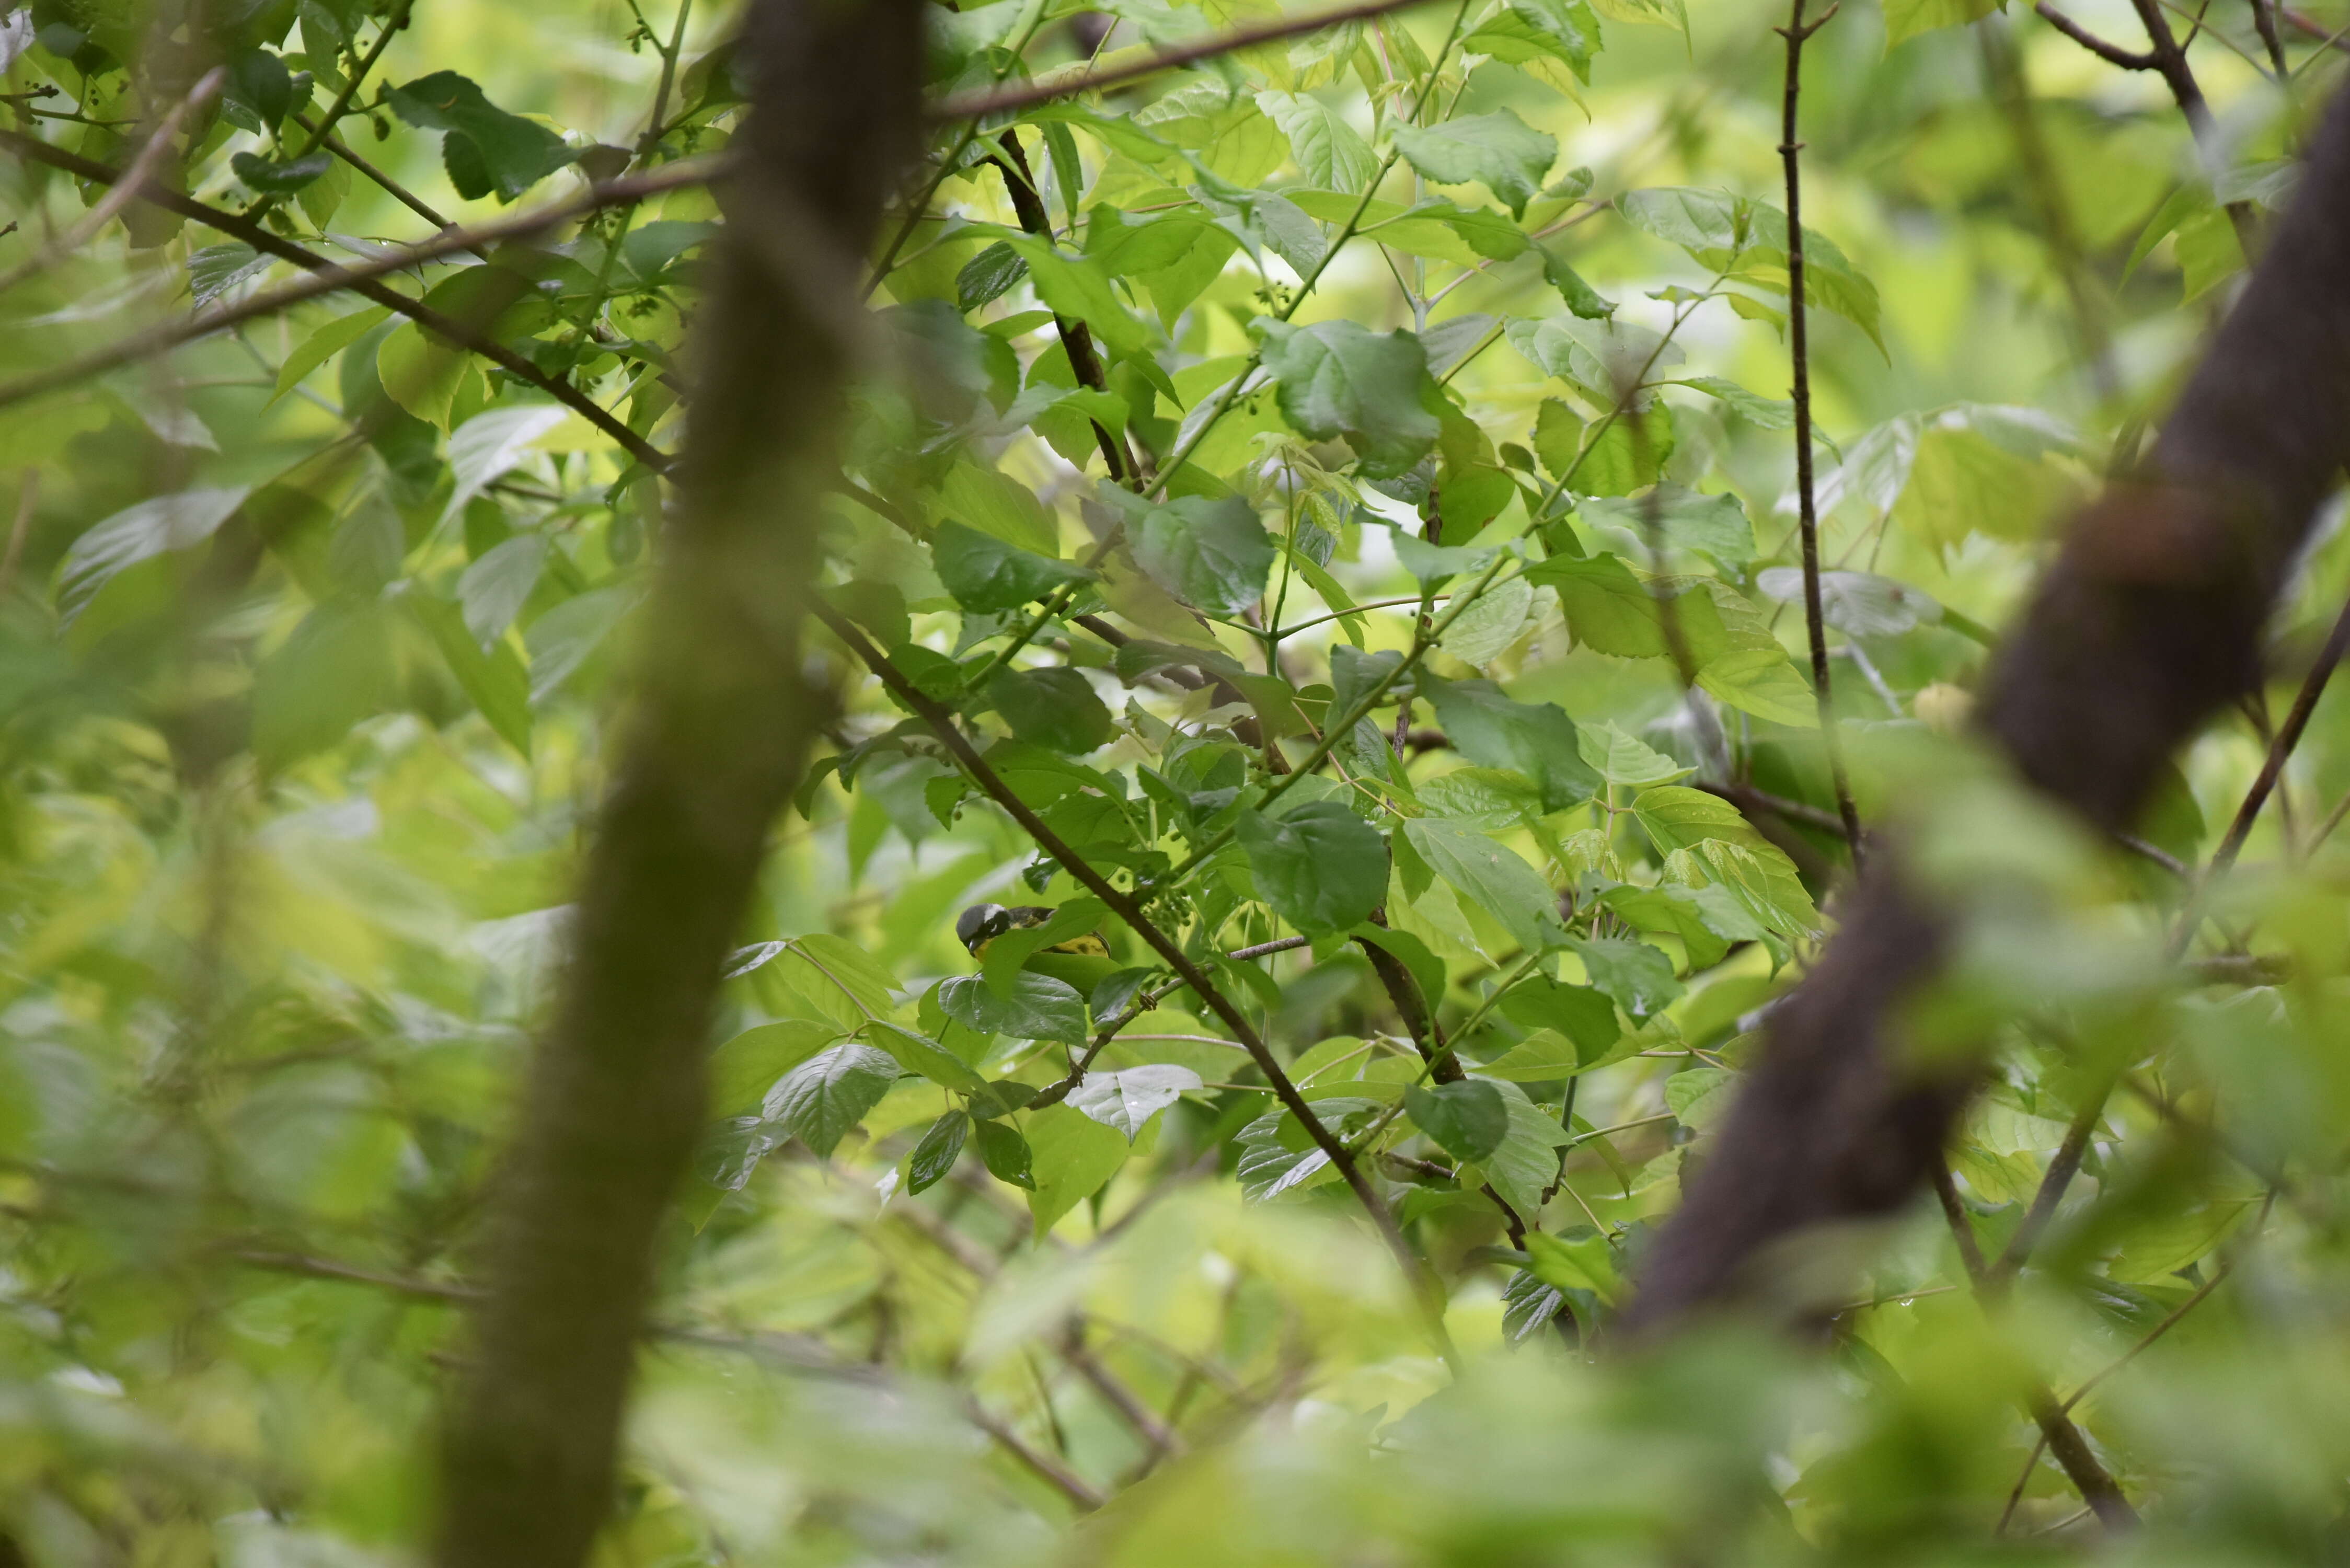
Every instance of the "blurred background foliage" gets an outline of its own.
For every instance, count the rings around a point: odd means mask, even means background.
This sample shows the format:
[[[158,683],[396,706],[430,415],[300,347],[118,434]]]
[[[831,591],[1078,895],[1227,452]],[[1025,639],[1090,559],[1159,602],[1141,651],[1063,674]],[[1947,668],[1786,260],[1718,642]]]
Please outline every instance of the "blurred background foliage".
[[[1804,212],[1835,699],[1863,817],[1914,833],[1921,871],[1962,919],[1950,975],[1912,1011],[1919,1049],[1996,1043],[1995,1076],[1950,1152],[1969,1241],[1995,1256],[2074,1128],[2081,1161],[2012,1292],[1971,1289],[1949,1215],[1930,1202],[1785,1269],[1821,1342],[1795,1346],[1718,1326],[1635,1357],[1608,1355],[1609,1324],[1735,1092],[1761,1011],[1817,948],[1846,859],[1807,677],[1796,561],[1778,151],[1783,16],[1744,0],[1435,0],[1159,78],[1064,112],[936,126],[920,222],[893,215],[823,577],[828,602],[957,708],[1022,796],[1207,962],[1383,1197],[1449,1294],[1448,1371],[1394,1261],[1257,1064],[1096,907],[1109,953],[1074,982],[1014,962],[977,978],[954,921],[965,906],[1083,898],[838,641],[812,633],[809,661],[841,693],[726,987],[711,1124],[662,1258],[620,1506],[600,1561],[1328,1564],[1971,1560],[2115,1551],[2153,1562],[2334,1562],[2350,1468],[2341,1173],[2350,725],[2323,703],[2181,968],[2163,957],[2189,875],[2242,799],[2346,575],[2337,512],[2277,623],[2272,704],[2218,722],[2128,845],[2100,844],[2019,793],[1963,737],[1970,691],[2068,509],[2137,449],[2239,278],[2350,16],[2216,0],[2155,8],[2189,37],[2210,119],[2200,149],[2158,76],[2100,58],[2021,8],[1855,0],[1810,45],[1804,84]],[[436,1396],[454,1360],[468,1242],[550,993],[668,483],[551,394],[583,391],[644,441],[674,451],[699,253],[718,208],[701,185],[606,207],[525,247],[392,270],[386,280],[509,346],[535,379],[336,293],[147,358],[28,390],[80,356],[191,311],[233,309],[297,270],[11,146],[0,163],[0,1563],[260,1565],[389,1562],[419,1550]],[[21,136],[110,166],[220,65],[179,125],[184,189],[341,264],[398,259],[444,223],[478,223],[723,148],[742,111],[724,5],[249,0],[166,16],[125,0],[44,0],[0,23],[0,105]],[[984,91],[1274,14],[1248,0],[933,12],[933,91]],[[2145,1521],[2107,1538],[2022,1403],[2057,1398]],[[1469,1069],[1434,1084],[1373,947],[1430,1003]],[[1019,138],[1051,234],[1025,234],[1003,177],[975,158]],[[1029,1108],[1103,1023],[1127,1019],[1065,1102]],[[1052,314],[1086,322],[1107,361],[1081,387]],[[2091,0],[2079,24],[2135,49],[2143,33],[2120,0]]]

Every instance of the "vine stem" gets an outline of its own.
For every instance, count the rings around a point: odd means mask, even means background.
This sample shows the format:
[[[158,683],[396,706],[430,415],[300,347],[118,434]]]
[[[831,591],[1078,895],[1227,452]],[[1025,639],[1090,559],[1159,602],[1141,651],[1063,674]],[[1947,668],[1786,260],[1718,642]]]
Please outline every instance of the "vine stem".
[[[1424,1314],[1428,1333],[1440,1357],[1457,1374],[1461,1364],[1443,1321],[1444,1303],[1440,1287],[1430,1270],[1412,1249],[1388,1205],[1366,1177],[1353,1153],[1320,1120],[1246,1016],[1170,935],[1148,915],[1133,894],[1120,889],[1068,846],[1005,782],[957,727],[952,712],[920,690],[853,625],[819,597],[808,609],[875,673],[897,699],[928,725],[981,789],[1004,809],[1032,839],[1149,945],[1232,1033],[1288,1111],[1346,1182],[1396,1259]]]
[[[1793,410],[1805,611],[1816,707],[1835,794],[1856,875],[1863,865],[1863,834],[1846,769],[1833,702],[1821,582],[1813,454],[1804,238],[1801,222],[1799,107],[1802,47],[1837,13],[1841,0],[1807,25],[1804,18],[1806,0],[1793,0],[1789,25],[1774,29],[1784,38],[1786,55],[1781,143],[1786,210]]]

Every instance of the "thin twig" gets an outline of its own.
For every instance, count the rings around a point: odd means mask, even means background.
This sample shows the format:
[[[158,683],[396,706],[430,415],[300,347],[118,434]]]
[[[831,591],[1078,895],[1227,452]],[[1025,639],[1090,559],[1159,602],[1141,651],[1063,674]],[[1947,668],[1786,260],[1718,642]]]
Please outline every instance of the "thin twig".
[[[1789,25],[1776,29],[1784,39],[1786,55],[1781,146],[1786,205],[1792,389],[1805,611],[1817,714],[1839,815],[1856,874],[1863,865],[1863,834],[1846,769],[1833,702],[1820,576],[1817,517],[1814,483],[1804,239],[1801,223],[1799,114],[1802,45],[1837,13],[1835,5],[1807,26],[1803,18],[1806,0],[1793,0]]]
[[[2090,32],[2046,0],[2034,0],[2033,11],[2065,36],[2101,58],[2122,68],[2135,70],[2154,70],[2159,63],[2153,52],[2131,52]]]
[[[2082,1383],[2057,1408],[2060,1415],[2067,1415],[2095,1387],[2125,1366],[2158,1341],[2215,1290],[2231,1271],[2232,1262],[2223,1260],[2214,1270],[2211,1277],[2116,1359]],[[2030,1451],[1993,1533],[2005,1534],[2047,1442],[2044,1434]]]
[[[2059,1407],[2046,1383],[2033,1376],[2022,1391],[2022,1404],[2041,1430],[2043,1442],[2056,1458],[2085,1502],[2094,1510],[2110,1532],[2134,1529],[2138,1518],[2114,1479],[2090,1448],[2085,1436]],[[1932,1172],[1934,1189],[1980,1304],[1987,1314],[1996,1306],[2000,1293],[1988,1276],[1985,1262],[1946,1162],[1938,1156]]]
[[[1057,1461],[1035,1449],[973,1398],[966,1404],[967,1417],[1014,1459],[1065,1496],[1078,1511],[1089,1512],[1100,1509],[1105,1500],[1100,1492]]]
[[[37,506],[39,489],[39,469],[27,465],[20,482],[18,502],[4,555],[0,555],[0,600],[4,600],[13,586]]]
[[[130,163],[121,181],[107,191],[82,218],[5,274],[0,274],[0,292],[6,291],[78,251],[127,207],[158,171],[162,161],[175,151],[175,141],[182,125],[224,87],[226,70],[216,67],[201,78],[189,93],[167,112]]]
[[[1009,113],[1077,94],[1118,86],[1240,50],[1391,13],[1419,4],[1423,0],[1371,0],[1366,4],[1247,29],[1240,29],[1117,66],[1087,69],[1065,75],[1049,74],[1013,89],[941,99],[926,111],[932,120],[977,119]]]

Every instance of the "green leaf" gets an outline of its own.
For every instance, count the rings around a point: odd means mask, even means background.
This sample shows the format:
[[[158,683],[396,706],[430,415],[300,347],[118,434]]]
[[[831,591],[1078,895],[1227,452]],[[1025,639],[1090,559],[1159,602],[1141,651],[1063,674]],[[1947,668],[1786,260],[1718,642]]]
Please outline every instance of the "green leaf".
[[[330,319],[312,332],[287,357],[280,368],[271,397],[272,403],[288,393],[323,363],[390,316],[390,306],[371,306]]]
[[[786,1073],[840,1039],[838,1029],[826,1022],[787,1020],[753,1026],[729,1038],[712,1051],[708,1068],[712,1107],[718,1115],[733,1115],[760,1108],[767,1094]]]
[[[384,100],[411,126],[444,131],[443,162],[459,194],[473,200],[495,192],[504,202],[512,202],[542,179],[574,161],[577,155],[554,131],[491,105],[473,80],[444,69],[388,90]]]
[[[908,1158],[906,1189],[910,1195],[919,1194],[943,1179],[951,1169],[962,1152],[972,1125],[970,1117],[958,1108],[940,1116],[926,1131]]]
[[[1571,1241],[1548,1232],[1528,1232],[1525,1247],[1532,1261],[1530,1272],[1540,1281],[1560,1290],[1587,1290],[1611,1306],[1624,1300],[1624,1287],[1607,1241],[1595,1233]]]
[[[392,618],[382,603],[330,600],[317,604],[279,647],[261,661],[253,683],[253,751],[265,772],[274,773],[341,741],[354,725],[383,711],[393,702],[396,688]]]
[[[1650,586],[1633,576],[1619,556],[1605,555],[1586,558],[1555,556],[1526,568],[1529,578],[1555,587],[1566,623],[1579,643],[1615,657],[1663,658],[1672,652],[1664,618],[1670,612],[1691,658],[1702,668],[1731,649],[1728,631],[1710,593],[1667,585]]]
[[[1536,784],[1543,813],[1561,810],[1590,799],[1602,784],[1599,776],[1583,758],[1575,722],[1555,704],[1523,704],[1511,700],[1493,683],[1484,680],[1446,681],[1423,674],[1419,682],[1451,744],[1474,763],[1520,773]]]
[[[1585,1069],[1575,1043],[1554,1029],[1537,1029],[1495,1060],[1472,1069],[1479,1076],[1519,1084],[1554,1082],[1575,1076]],[[1601,998],[1613,1020],[1613,1005]]]
[[[877,1020],[867,1023],[859,1032],[868,1043],[888,1053],[904,1071],[923,1076],[950,1089],[967,1094],[985,1089],[986,1079],[944,1046],[916,1031],[887,1021]]]
[[[983,249],[960,269],[956,280],[958,309],[968,315],[1003,295],[1028,276],[1027,261],[1008,244],[999,241]]]
[[[1731,1107],[1737,1084],[1737,1075],[1725,1069],[1696,1067],[1683,1070],[1666,1080],[1664,1093],[1667,1106],[1683,1125],[1700,1132],[1717,1124]]]
[[[1423,177],[1440,183],[1483,182],[1516,216],[1523,217],[1525,206],[1538,192],[1557,155],[1556,139],[1532,128],[1509,109],[1485,114],[1461,117],[1430,127],[1399,127],[1394,134],[1394,147]]]
[[[1411,1086],[1405,1089],[1405,1106],[1415,1126],[1457,1159],[1471,1163],[1484,1162],[1499,1147],[1510,1130],[1510,1117],[1503,1093],[1494,1084],[1472,1078],[1425,1087]]]
[[[251,48],[234,61],[223,90],[224,105],[234,112],[230,114],[233,123],[241,117],[250,122],[244,127],[274,135],[294,106],[295,91],[291,73],[283,58],[265,48]]]
[[[1046,238],[1009,232],[1003,240],[1026,261],[1032,285],[1045,305],[1062,317],[1085,321],[1099,340],[1120,354],[1131,354],[1148,349],[1152,342],[1149,331],[1118,299],[1105,268],[1092,258],[1072,257],[1058,251]]]
[[[1692,971],[1707,969],[1723,960],[1730,943],[1762,939],[1765,929],[1737,897],[1721,887],[1663,884],[1650,887],[1623,886],[1608,888],[1599,896],[1601,904],[1638,931],[1676,936],[1683,942]]]
[[[1405,823],[1404,833],[1413,851],[1439,877],[1494,919],[1530,954],[1562,945],[1567,940],[1556,910],[1556,894],[1533,867],[1508,847],[1443,818],[1415,818]]]
[[[1306,935],[1318,935],[1349,929],[1365,921],[1384,898],[1388,881],[1388,849],[1378,833],[1336,800],[1309,801],[1276,816],[1245,809],[1234,824],[1238,838],[1247,856],[1259,893],[1281,917]]]
[[[285,162],[274,162],[245,151],[233,154],[230,164],[238,179],[250,189],[264,195],[291,195],[305,189],[328,170],[333,161],[331,154],[322,151]]]
[[[1059,587],[1090,580],[1094,574],[1078,566],[1045,556],[948,520],[939,526],[932,537],[933,561],[941,583],[965,609],[982,613],[1014,610],[1031,601],[1044,598]]]
[[[1617,306],[1599,295],[1567,264],[1545,249],[1541,253],[1545,278],[1560,295],[1570,312],[1577,317],[1587,319],[1605,319],[1612,317]]]
[[[1037,670],[1002,671],[987,684],[985,695],[1018,739],[1052,750],[1072,753],[1087,753],[1109,742],[1116,729],[1113,717],[1081,671],[1065,666]]]
[[[1723,378],[1711,376],[1682,378],[1668,384],[1688,387],[1704,392],[1728,405],[1760,429],[1777,431],[1792,428],[1794,421],[1793,402],[1763,397]]]
[[[432,637],[459,684],[494,732],[525,757],[530,756],[533,727],[529,676],[514,647],[501,639],[485,645],[470,630],[466,610],[420,587],[413,587],[401,599]]]
[[[1146,512],[1135,530],[1134,555],[1137,562],[1159,586],[1205,612],[1230,617],[1241,616],[1263,597],[1267,579],[1278,554],[1278,545],[1262,525],[1253,508],[1239,497],[1182,497]]]
[[[1659,1011],[1683,991],[1669,958],[1661,950],[1647,944],[1618,938],[1574,940],[1570,945],[1582,959],[1593,987],[1613,999],[1627,1014],[1638,1021]]]
[[[1588,83],[1591,56],[1601,45],[1597,21],[1583,0],[1509,0],[1509,5],[1465,37],[1461,44],[1464,52],[1487,54],[1510,63],[1520,63],[1537,51],[1563,62],[1582,81]]]
[[[1030,1150],[1033,1184],[1028,1200],[1036,1237],[1040,1241],[1066,1213],[1103,1187],[1125,1163],[1129,1154],[1129,1143],[1121,1134],[1064,1104],[1049,1106],[1028,1116],[1024,1130]]]
[[[1472,667],[1482,667],[1499,657],[1520,639],[1530,621],[1534,603],[1534,586],[1523,576],[1511,576],[1496,581],[1452,619],[1438,644],[1446,653]]]
[[[1295,430],[1314,440],[1345,439],[1358,455],[1360,473],[1371,479],[1394,477],[1411,468],[1434,445],[1440,429],[1438,420],[1422,406],[1419,389],[1427,375],[1425,352],[1408,331],[1375,334],[1351,321],[1326,321],[1305,327],[1262,319],[1256,324],[1265,341],[1264,364],[1276,379],[1281,412]]]
[[[1004,474],[960,461],[950,469],[937,493],[941,514],[1014,546],[1051,558],[1058,552],[1058,528],[1052,516],[1026,486]]]
[[[887,1053],[862,1044],[846,1043],[823,1052],[794,1069],[768,1093],[763,1106],[764,1117],[785,1134],[799,1137],[816,1156],[828,1158],[842,1138],[879,1102],[900,1075],[898,1062]]]
[[[1082,996],[1068,983],[1039,973],[1023,971],[1017,975],[1011,996],[998,996],[979,975],[954,976],[941,982],[936,993],[939,1005],[948,1017],[983,1035],[1001,1034],[1019,1039],[1047,1040],[1080,1046],[1087,1043],[1086,1009]]]
[[[1492,1155],[1479,1164],[1487,1181],[1530,1224],[1538,1219],[1543,1206],[1543,1195],[1558,1178],[1557,1148],[1570,1141],[1570,1135],[1515,1083],[1499,1083],[1492,1085],[1502,1096],[1508,1119],[1507,1133]],[[1530,1242],[1538,1232],[1529,1231]]]
[[[446,430],[451,424],[459,393],[474,369],[467,351],[427,336],[411,320],[392,329],[377,349],[377,368],[384,391],[401,409],[419,421]]]
[[[1586,520],[1622,528],[1645,550],[1652,525],[1669,546],[1703,553],[1726,573],[1738,573],[1754,558],[1756,547],[1752,525],[1743,504],[1734,494],[1705,494],[1661,483],[1642,495],[1586,500],[1577,508]]]
[[[1866,572],[1822,571],[1819,577],[1824,618],[1828,625],[1853,636],[1893,636],[1941,619],[1941,606],[1924,592],[1892,579]],[[1754,585],[1765,595],[1783,603],[1801,604],[1804,597],[1804,575],[1800,567],[1773,567],[1757,574]]]
[[[245,281],[267,270],[278,259],[244,244],[233,243],[202,248],[190,254],[187,263],[192,308],[201,311]]]
[[[128,568],[170,552],[185,551],[205,542],[243,506],[251,492],[248,487],[189,489],[140,502],[114,514],[84,532],[67,550],[57,569],[58,610],[61,622],[69,625],[108,583]]]
[[[1584,759],[1610,784],[1639,789],[1671,783],[1694,772],[1631,735],[1611,722],[1580,726],[1577,741]]]
[[[1311,186],[1348,192],[1360,192],[1378,169],[1378,156],[1336,109],[1312,96],[1268,90],[1256,93],[1255,103],[1278,125],[1290,142],[1296,164]]]
[[[1773,848],[1731,804],[1715,795],[1685,786],[1666,785],[1646,790],[1633,801],[1632,814],[1660,853],[1690,847],[1708,839],[1725,839],[1747,847]]]
[[[1561,983],[1538,975],[1521,982],[1505,993],[1499,1006],[1504,1017],[1531,1030],[1554,1032],[1571,1043],[1578,1061],[1586,1068],[1598,1064],[1617,1044],[1622,1033],[1612,998],[1593,987]]]
[[[974,1130],[981,1158],[990,1173],[1007,1184],[1034,1192],[1036,1186],[1032,1171],[1033,1150],[1019,1130],[1003,1120],[991,1119],[975,1122]]]
[[[1977,22],[1999,8],[2002,0],[1886,0],[1884,10],[1886,27],[1886,47],[1888,51],[1908,39],[1928,32]]]
[[[490,410],[467,420],[452,432],[447,449],[453,483],[451,496],[442,510],[442,523],[461,514],[467,502],[519,464],[536,441],[569,418],[569,410],[554,404],[537,403]]]
[[[1492,563],[1497,552],[1492,547],[1446,546],[1430,544],[1399,526],[1394,532],[1394,547],[1399,562],[1428,590],[1456,577],[1480,573]]]
[[[1153,1116],[1176,1101],[1183,1093],[1200,1090],[1204,1086],[1198,1074],[1187,1067],[1170,1064],[1149,1064],[1113,1072],[1093,1071],[1067,1096],[1066,1104],[1086,1116],[1122,1134],[1130,1145]]]
[[[540,580],[551,546],[539,535],[525,534],[505,540],[474,561],[459,578],[457,591],[464,625],[477,646],[485,651],[503,639]]]

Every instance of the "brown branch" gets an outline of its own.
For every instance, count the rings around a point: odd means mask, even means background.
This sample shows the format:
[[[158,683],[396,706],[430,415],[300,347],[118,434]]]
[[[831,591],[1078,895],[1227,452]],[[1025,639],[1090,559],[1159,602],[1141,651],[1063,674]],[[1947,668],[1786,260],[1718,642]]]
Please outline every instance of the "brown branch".
[[[2156,70],[2163,77],[2196,141],[2210,151],[2213,146],[2217,130],[2206,100],[2189,64],[2185,45],[2178,40],[2162,11],[2162,0],[2132,0],[2132,5],[2149,37]],[[2227,202],[2225,210],[2247,260],[2256,254],[2257,222],[2248,201]]]
[[[2123,1368],[2170,1331],[2176,1324],[2216,1290],[2231,1272],[2232,1262],[2224,1260],[2214,1269],[2211,1277],[2122,1355],[2085,1380],[2054,1409],[2060,1417],[2066,1417],[2095,1386]],[[2004,1534],[2022,1497],[2039,1457],[2048,1442],[2045,1429],[2029,1454],[2005,1507],[1994,1534]]]
[[[331,1260],[294,1253],[254,1250],[235,1251],[230,1254],[240,1264],[269,1272],[362,1285],[394,1294],[441,1304],[478,1303],[484,1293],[476,1287],[461,1282],[431,1281],[414,1277],[384,1274]]]
[[[969,1418],[1015,1459],[1065,1496],[1078,1511],[1089,1512],[1099,1509],[1106,1501],[1100,1492],[1056,1460],[1032,1447],[974,1399],[966,1402]]]
[[[1792,390],[1805,615],[1817,716],[1842,827],[1856,874],[1863,867],[1863,834],[1846,769],[1833,702],[1822,594],[1814,485],[1808,353],[1804,244],[1801,221],[1799,105],[1802,48],[1805,41],[1837,13],[1835,4],[1807,26],[1804,19],[1806,0],[1793,0],[1789,25],[1776,29],[1786,42],[1781,145],[1786,209]]]
[[[1049,245],[1053,239],[1053,227],[1016,132],[1008,129],[997,139],[1004,156],[989,160],[1002,174],[1022,229]],[[1107,379],[1087,324],[1082,318],[1072,320],[1055,312],[1054,321],[1073,374],[1082,386],[1107,394]],[[1113,480],[1124,483],[1138,472],[1137,464],[1123,442],[1098,421],[1088,420]]]
[[[2109,1532],[2133,1529],[2139,1521],[2109,1471],[2096,1457],[2084,1435],[2056,1402],[2046,1383],[2035,1376],[2028,1378],[2021,1401],[2041,1431],[2041,1443],[2054,1456],[2081,1497]],[[1931,1175],[1935,1190],[1979,1302],[1988,1313],[2005,1293],[1989,1272],[1947,1165],[1937,1158]]]
[[[862,254],[878,225],[884,194],[916,152],[922,47],[918,0],[755,0],[744,16],[741,57],[754,78],[741,159],[695,328],[701,372],[691,429],[691,479],[663,535],[624,727],[576,906],[570,963],[516,1103],[522,1107],[478,1245],[486,1298],[474,1322],[475,1350],[452,1401],[438,1473],[437,1568],[580,1568],[608,1512],[622,1419],[671,1193],[687,1173],[705,1117],[705,1057],[721,976],[764,865],[772,825],[799,777],[827,698],[803,676],[804,620],[821,553],[816,524],[827,477],[837,472],[857,306],[842,256]]]
[[[2033,11],[2065,36],[2101,58],[2122,68],[2133,70],[2152,70],[2158,68],[2158,62],[2155,53],[2129,51],[2092,33],[2046,0],[2034,0]]]
[[[711,181],[725,165],[712,159],[604,183],[559,206],[442,234],[380,261],[343,266],[241,217],[150,182],[138,189],[139,198],[202,223],[305,269],[312,275],[236,305],[219,307],[130,337],[61,367],[0,386],[0,408],[66,386],[120,366],[160,355],[190,341],[346,288],[413,320],[421,327],[484,358],[578,412],[648,467],[664,471],[672,460],[580,391],[465,324],[381,284],[382,276],[482,244],[542,233],[584,213],[660,191]],[[0,148],[89,181],[110,186],[120,178],[119,171],[15,131],[0,130]]]
[[[961,120],[1013,113],[1062,98],[1118,86],[1233,52],[1388,14],[1419,4],[1422,0],[1370,0],[1364,4],[1249,29],[1241,29],[1119,65],[1087,69],[1066,75],[1050,75],[1014,88],[945,99],[931,105],[926,113],[932,120]]]
[[[976,784],[1009,814],[1036,844],[1149,945],[1225,1024],[1265,1077],[1276,1097],[1338,1171],[1398,1261],[1427,1317],[1430,1334],[1447,1365],[1457,1365],[1457,1356],[1443,1324],[1441,1292],[1351,1154],[1317,1116],[1244,1014],[1183,950],[1148,915],[1131,894],[1118,888],[1054,832],[993,768],[955,723],[953,714],[917,687],[849,621],[818,599],[810,610],[877,674],[895,697],[931,727]]]

